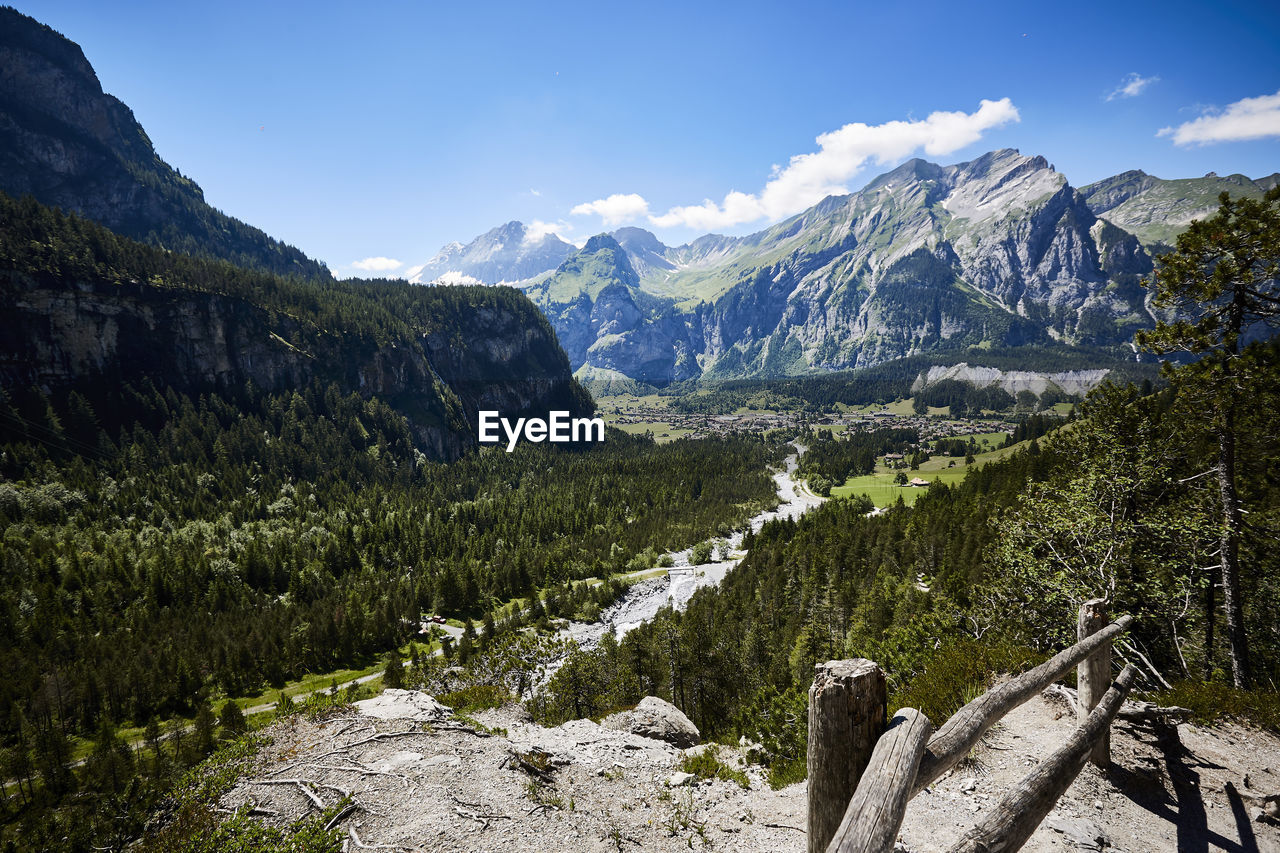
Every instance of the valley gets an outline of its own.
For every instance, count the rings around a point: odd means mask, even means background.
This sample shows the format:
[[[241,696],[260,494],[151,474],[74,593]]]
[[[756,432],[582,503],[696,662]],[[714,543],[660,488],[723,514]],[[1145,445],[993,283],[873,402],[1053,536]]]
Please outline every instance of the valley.
[[[1091,749],[1067,790],[1014,809],[1032,850],[1280,849],[1280,171],[1280,96],[1262,92],[1280,38],[1268,16],[1201,11],[1203,33],[1166,14],[1156,31],[1121,8],[1021,9],[1013,27],[942,4],[908,23],[923,48],[904,61],[893,9],[680,7],[678,15],[532,6],[364,9],[113,8],[23,0],[49,22],[0,6],[0,852],[9,853],[347,853],[358,850],[799,850],[856,797],[827,783],[877,779],[886,829],[853,824],[881,853],[943,850],[1006,809],[998,797],[1068,737]],[[1041,667],[1090,630],[1089,613],[1107,610],[1109,655]],[[825,702],[828,661],[853,661],[871,687],[856,701]],[[1214,30],[1235,32],[1234,49],[1189,71]],[[989,92],[953,49],[1017,83]],[[823,756],[878,743],[868,764]],[[1022,703],[983,735],[992,706]],[[1108,719],[1126,689],[1141,705]]]

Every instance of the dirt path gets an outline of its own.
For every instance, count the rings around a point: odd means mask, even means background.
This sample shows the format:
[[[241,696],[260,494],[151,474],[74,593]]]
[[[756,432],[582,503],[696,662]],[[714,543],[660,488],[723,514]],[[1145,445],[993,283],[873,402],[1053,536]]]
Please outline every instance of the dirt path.
[[[1270,794],[1280,792],[1280,737],[1232,724],[1208,729],[1186,723],[1161,734],[1149,726],[1118,722],[1112,728],[1111,766],[1106,772],[1088,764],[1022,849],[1029,852],[1074,850],[1143,851],[1214,851],[1280,853],[1280,824],[1255,820],[1248,805],[1224,790],[1229,781],[1239,791],[1247,778],[1251,788]],[[908,850],[918,853],[948,850],[1014,784],[1071,736],[1077,720],[1060,700],[1037,697],[1012,712],[989,733],[967,761],[910,802],[900,836]]]

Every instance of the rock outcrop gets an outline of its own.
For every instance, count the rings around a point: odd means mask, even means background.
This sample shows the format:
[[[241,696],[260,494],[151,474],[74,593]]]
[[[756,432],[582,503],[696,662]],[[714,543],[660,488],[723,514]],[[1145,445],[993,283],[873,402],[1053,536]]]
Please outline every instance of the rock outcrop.
[[[657,697],[647,696],[632,710],[611,715],[602,720],[601,726],[607,729],[626,732],[666,742],[680,748],[690,748],[700,741],[700,732],[683,712],[670,703]]]
[[[568,362],[548,322],[524,296],[511,290],[476,287],[426,291],[409,286],[431,324],[390,335],[332,325],[326,329],[252,296],[212,292],[177,282],[151,283],[142,272],[125,281],[30,270],[18,258],[13,266],[0,263],[0,386],[54,390],[105,382],[113,386],[146,381],[188,393],[242,389],[248,384],[264,392],[287,391],[316,381],[335,385],[340,392],[380,397],[407,417],[419,446],[433,459],[454,459],[476,443],[478,409],[545,416],[550,409],[586,414],[593,404],[570,375]]]

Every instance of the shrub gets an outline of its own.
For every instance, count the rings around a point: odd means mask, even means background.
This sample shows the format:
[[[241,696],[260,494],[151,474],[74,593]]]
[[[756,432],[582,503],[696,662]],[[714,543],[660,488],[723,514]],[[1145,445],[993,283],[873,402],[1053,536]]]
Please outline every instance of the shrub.
[[[1234,719],[1247,722],[1280,734],[1280,695],[1274,692],[1257,690],[1240,690],[1222,683],[1185,681],[1176,684],[1172,690],[1156,693],[1150,698],[1162,705],[1182,706],[1190,709],[1196,721],[1203,724],[1212,724],[1225,719]]]
[[[697,753],[685,756],[678,766],[678,770],[706,779],[719,779],[737,784],[744,789],[750,789],[749,781],[745,773],[726,764],[719,758],[719,746],[712,743]]]
[[[489,684],[475,684],[438,696],[437,700],[458,712],[468,712],[501,707],[511,700],[511,696],[504,688]]]
[[[988,690],[995,676],[1004,673],[1020,673],[1044,657],[1029,649],[1002,642],[979,643],[966,638],[943,647],[926,662],[922,671],[903,688],[890,695],[890,713],[905,707],[915,708],[925,714],[936,727],[970,701]]]

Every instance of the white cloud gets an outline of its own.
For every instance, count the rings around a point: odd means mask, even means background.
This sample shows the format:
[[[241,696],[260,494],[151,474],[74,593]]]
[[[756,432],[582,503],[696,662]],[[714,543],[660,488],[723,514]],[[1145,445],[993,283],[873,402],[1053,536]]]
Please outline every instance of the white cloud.
[[[1272,137],[1280,137],[1280,89],[1274,94],[1242,99],[1231,104],[1223,111],[1204,115],[1199,118],[1175,127],[1165,127],[1158,132],[1156,136],[1172,136],[1175,145],[1209,144],[1218,142],[1251,140]]]
[[[1123,79],[1118,87],[1106,96],[1106,100],[1110,101],[1120,98],[1136,97],[1148,86],[1159,81],[1159,76],[1143,77],[1136,72],[1132,72]]]
[[[572,225],[562,220],[554,222],[546,222],[536,219],[527,225],[524,240],[525,244],[539,243],[546,235],[553,234],[567,242],[573,242],[568,235],[575,229]]]
[[[398,268],[402,266],[402,262],[398,260],[386,257],[378,256],[361,259],[350,264],[352,268],[369,272],[387,272]]]
[[[1008,97],[998,101],[982,100],[976,112],[934,112],[923,120],[893,121],[878,125],[851,123],[816,138],[819,151],[793,156],[786,167],[776,166],[762,191],[755,195],[731,190],[720,204],[708,199],[698,205],[672,207],[666,214],[649,216],[649,221],[660,229],[680,225],[702,230],[724,228],[760,219],[777,220],[801,211],[829,195],[847,193],[846,183],[871,160],[880,165],[903,159],[918,151],[934,157],[949,154],[980,139],[985,131],[1019,120],[1019,113]]]
[[[530,193],[536,197],[541,197],[542,193],[536,189],[530,188]]]
[[[576,205],[571,211],[571,215],[599,215],[606,225],[617,225],[640,218],[648,214],[648,202],[641,196],[634,193],[628,194],[614,194],[602,199]]]

